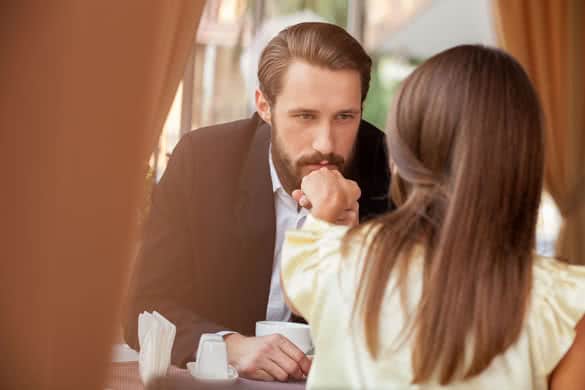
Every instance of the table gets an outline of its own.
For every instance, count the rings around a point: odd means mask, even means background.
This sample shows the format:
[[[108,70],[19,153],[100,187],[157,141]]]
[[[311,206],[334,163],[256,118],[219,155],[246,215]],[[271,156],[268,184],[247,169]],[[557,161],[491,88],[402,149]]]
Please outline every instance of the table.
[[[146,390],[139,376],[137,362],[112,363],[109,378],[104,389],[113,390]],[[190,390],[207,389],[210,385],[204,385],[194,380],[186,369],[181,369],[171,365],[169,370],[169,374],[166,378],[162,378],[149,385],[147,389],[158,390]],[[266,382],[256,381],[238,378],[237,382],[232,385],[219,387],[214,385],[212,389],[241,390],[305,390],[305,382],[289,382],[285,383],[277,382]]]

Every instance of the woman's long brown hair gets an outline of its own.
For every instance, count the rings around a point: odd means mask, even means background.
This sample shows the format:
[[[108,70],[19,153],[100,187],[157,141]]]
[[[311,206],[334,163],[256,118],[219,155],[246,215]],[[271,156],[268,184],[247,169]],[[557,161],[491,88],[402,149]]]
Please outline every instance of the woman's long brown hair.
[[[406,79],[394,101],[388,124],[388,142],[391,160],[396,172],[392,179],[391,194],[399,209],[351,231],[346,243],[360,231],[373,232],[373,241],[367,248],[354,311],[355,316],[363,321],[368,349],[375,358],[379,355],[380,311],[391,273],[396,272],[400,294],[406,294],[405,276],[409,269],[410,253],[415,246],[424,248],[423,292],[415,313],[405,327],[414,337],[412,364],[415,384],[437,380],[442,384],[476,376],[519,338],[531,291],[535,228],[542,187],[544,148],[543,116],[536,92],[522,67],[509,55],[497,49],[465,44],[434,56],[419,67]]]

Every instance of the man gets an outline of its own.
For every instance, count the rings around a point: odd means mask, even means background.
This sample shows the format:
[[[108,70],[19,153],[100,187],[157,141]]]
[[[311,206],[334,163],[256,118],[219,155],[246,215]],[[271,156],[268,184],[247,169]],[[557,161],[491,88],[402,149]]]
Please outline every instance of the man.
[[[133,281],[126,326],[126,340],[131,346],[137,347],[137,315],[144,310],[157,310],[177,325],[177,332],[172,359],[173,363],[182,365],[192,360],[202,333],[220,332],[226,341],[229,360],[244,377],[265,380],[299,379],[309,371],[310,361],[296,346],[283,337],[253,337],[256,320],[290,321],[292,316],[280,290],[279,265],[280,251],[285,230],[302,226],[307,210],[299,207],[291,195],[306,174],[323,167],[339,170],[344,176],[356,181],[362,192],[360,200],[338,222],[344,224],[357,223],[358,208],[360,220],[385,212],[389,207],[388,192],[390,177],[384,136],[382,132],[361,119],[363,102],[367,94],[372,62],[359,43],[340,27],[324,23],[302,23],[284,30],[268,44],[261,56],[258,70],[259,88],[256,92],[257,113],[252,118],[196,130],[186,135],[176,147],[165,173],[153,194],[153,203]]]

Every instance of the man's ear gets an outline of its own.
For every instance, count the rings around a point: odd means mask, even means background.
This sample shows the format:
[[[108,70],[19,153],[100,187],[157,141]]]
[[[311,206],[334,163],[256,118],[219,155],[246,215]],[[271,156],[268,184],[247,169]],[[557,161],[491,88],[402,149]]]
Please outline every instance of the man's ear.
[[[270,105],[268,101],[262,92],[257,88],[255,92],[255,98],[256,108],[258,113],[263,120],[270,125],[272,125],[271,120],[271,109]]]

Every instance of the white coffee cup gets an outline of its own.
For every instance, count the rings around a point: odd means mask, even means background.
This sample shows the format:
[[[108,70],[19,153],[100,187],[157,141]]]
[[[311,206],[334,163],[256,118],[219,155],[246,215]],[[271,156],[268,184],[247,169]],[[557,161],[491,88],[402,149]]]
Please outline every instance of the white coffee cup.
[[[258,321],[256,324],[256,337],[278,334],[284,336],[294,344],[302,351],[306,354],[312,354],[313,348],[310,332],[310,327],[306,324],[302,324],[290,322],[272,321]]]

